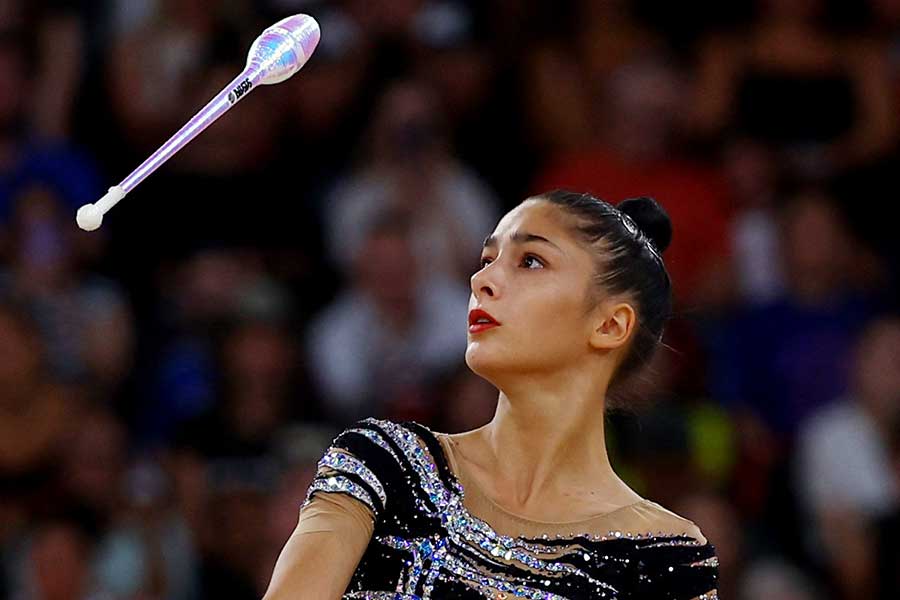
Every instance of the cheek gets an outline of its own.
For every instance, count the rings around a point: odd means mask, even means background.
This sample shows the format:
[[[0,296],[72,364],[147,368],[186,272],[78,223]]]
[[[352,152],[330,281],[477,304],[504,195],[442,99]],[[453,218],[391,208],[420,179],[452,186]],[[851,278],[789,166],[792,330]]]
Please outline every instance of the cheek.
[[[579,315],[572,306],[557,302],[542,307],[541,311],[527,326],[523,332],[523,347],[528,348],[528,354],[546,362],[553,361],[570,361],[580,354],[585,348],[584,330]]]
[[[545,365],[549,362],[570,360],[587,347],[583,318],[583,302],[569,291],[545,288],[522,293],[517,298],[518,302],[505,313],[506,318],[503,326],[493,331],[470,337],[466,355],[466,362],[475,370],[480,365],[490,365],[496,367],[502,365],[523,367]]]
[[[521,310],[516,321],[520,335],[536,344],[543,344],[552,346],[570,345],[577,337],[583,335],[582,299],[573,291],[559,286],[548,286],[541,289],[535,289],[526,302],[521,305]]]

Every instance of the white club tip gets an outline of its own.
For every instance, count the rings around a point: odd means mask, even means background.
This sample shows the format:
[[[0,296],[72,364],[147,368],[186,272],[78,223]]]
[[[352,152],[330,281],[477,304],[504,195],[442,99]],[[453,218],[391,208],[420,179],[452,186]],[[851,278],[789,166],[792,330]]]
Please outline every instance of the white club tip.
[[[77,212],[76,217],[76,221],[79,227],[86,231],[93,231],[97,229],[101,226],[103,218],[103,212],[94,204],[89,203],[82,206]]]
[[[76,217],[76,221],[79,227],[86,231],[92,231],[97,229],[101,226],[104,214],[108,211],[125,196],[126,192],[121,186],[112,186],[102,198],[95,203],[83,205],[77,212]]]

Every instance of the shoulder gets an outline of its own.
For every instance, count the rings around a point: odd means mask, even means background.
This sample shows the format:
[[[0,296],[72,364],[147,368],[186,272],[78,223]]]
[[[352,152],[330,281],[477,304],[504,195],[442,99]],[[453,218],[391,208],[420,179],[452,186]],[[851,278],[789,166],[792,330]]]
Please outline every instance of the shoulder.
[[[316,493],[344,494],[353,498],[365,505],[376,517],[388,507],[390,489],[395,486],[394,481],[399,475],[397,467],[399,460],[396,446],[387,430],[396,424],[374,419],[364,419],[345,429],[335,437],[318,462],[315,476],[308,489],[304,506],[310,503]]]
[[[627,530],[644,535],[691,538],[702,545],[707,543],[707,540],[696,523],[650,500],[644,499],[632,506],[627,517]]]
[[[393,504],[404,502],[410,491],[409,481],[414,481],[416,472],[425,477],[433,471],[443,471],[445,467],[438,439],[425,427],[413,422],[398,423],[393,421],[368,418],[356,422],[336,436],[318,463],[315,478],[310,486],[305,504],[318,492],[346,494],[363,503],[377,516]]]
[[[397,462],[401,462],[401,456],[405,453],[404,448],[413,434],[406,424],[384,419],[378,419],[369,417],[358,421],[341,432],[332,443],[332,447],[338,447],[359,452],[361,459],[372,459],[389,457]]]
[[[635,584],[635,597],[646,598],[676,598],[680,599],[715,598],[718,579],[718,560],[714,548],[707,540],[695,523],[649,500],[644,500],[635,505],[635,510],[646,529],[634,545],[634,555],[640,576]]]

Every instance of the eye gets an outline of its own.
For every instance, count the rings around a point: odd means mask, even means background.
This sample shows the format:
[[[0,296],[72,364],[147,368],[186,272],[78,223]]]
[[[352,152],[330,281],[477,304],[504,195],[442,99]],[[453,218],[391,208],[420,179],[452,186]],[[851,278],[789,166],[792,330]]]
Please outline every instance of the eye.
[[[544,264],[542,260],[535,256],[530,254],[523,255],[522,264],[528,264],[532,265],[536,264],[540,266],[538,267],[531,266],[525,267],[529,269],[543,268]],[[480,260],[480,268],[484,269],[483,268],[493,260],[489,258],[485,257]]]
[[[540,259],[535,256],[530,254],[526,254],[523,258],[523,264],[527,263],[530,260],[537,264],[542,268],[544,267],[544,263]],[[538,268],[536,267],[527,267],[530,268]]]

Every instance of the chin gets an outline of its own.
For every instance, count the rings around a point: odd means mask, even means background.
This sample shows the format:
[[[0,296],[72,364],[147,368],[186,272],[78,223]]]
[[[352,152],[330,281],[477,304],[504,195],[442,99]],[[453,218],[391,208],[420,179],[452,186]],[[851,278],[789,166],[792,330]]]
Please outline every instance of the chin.
[[[491,364],[495,362],[491,356],[492,352],[486,348],[478,341],[470,341],[467,346],[465,354],[465,362],[473,372],[481,375],[484,370],[490,370]]]
[[[486,347],[481,341],[470,342],[465,352],[465,361],[467,365],[473,372],[492,383],[504,373],[515,369],[515,365],[509,364],[508,359],[509,359],[508,352],[501,352],[502,349]]]

